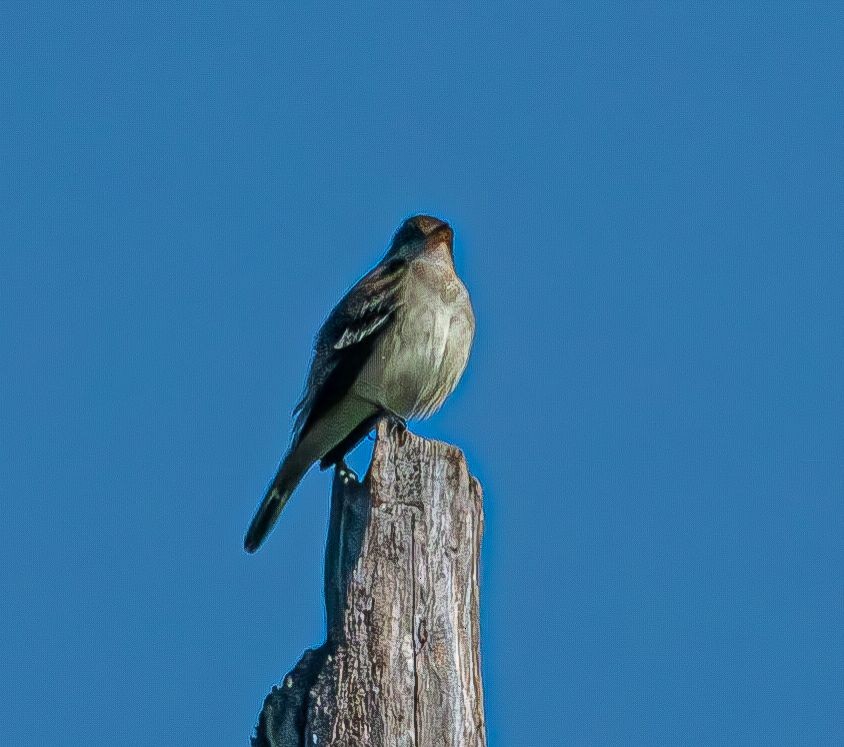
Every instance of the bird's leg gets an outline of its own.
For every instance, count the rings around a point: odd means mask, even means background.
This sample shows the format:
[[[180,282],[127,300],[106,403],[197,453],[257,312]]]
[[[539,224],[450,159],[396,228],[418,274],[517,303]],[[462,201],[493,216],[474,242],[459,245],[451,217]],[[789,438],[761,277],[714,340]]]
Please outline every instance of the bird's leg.
[[[391,435],[397,431],[403,432],[407,430],[407,423],[405,418],[392,410],[385,408],[384,415],[387,419],[389,424],[389,433]]]
[[[342,459],[335,465],[340,477],[343,479],[344,484],[348,484],[350,482],[359,482],[359,479],[357,475],[346,463],[344,459]]]

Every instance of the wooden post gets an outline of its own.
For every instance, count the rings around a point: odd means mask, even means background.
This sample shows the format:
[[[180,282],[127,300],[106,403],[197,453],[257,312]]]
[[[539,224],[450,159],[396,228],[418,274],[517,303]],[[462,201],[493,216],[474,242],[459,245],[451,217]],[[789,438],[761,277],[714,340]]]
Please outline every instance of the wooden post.
[[[327,641],[319,648],[306,651],[300,661],[266,698],[253,742],[254,747],[294,747],[320,745],[351,747],[482,747],[486,746],[479,651],[478,568],[483,519],[481,487],[469,474],[463,453],[454,446],[421,438],[407,432],[393,431],[382,421],[368,475],[362,484],[344,471],[335,471],[325,571],[325,596],[328,625]]]

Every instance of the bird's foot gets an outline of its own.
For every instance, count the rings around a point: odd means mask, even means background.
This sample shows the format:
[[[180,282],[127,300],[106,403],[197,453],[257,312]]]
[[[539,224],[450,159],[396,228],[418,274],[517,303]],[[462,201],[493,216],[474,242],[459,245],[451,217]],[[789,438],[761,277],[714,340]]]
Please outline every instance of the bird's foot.
[[[405,432],[407,429],[407,423],[405,418],[390,410],[385,410],[385,416],[388,422],[388,431],[391,436],[397,432]]]
[[[351,482],[359,483],[359,479],[357,475],[344,461],[340,461],[336,466],[338,473],[344,484],[348,484]]]

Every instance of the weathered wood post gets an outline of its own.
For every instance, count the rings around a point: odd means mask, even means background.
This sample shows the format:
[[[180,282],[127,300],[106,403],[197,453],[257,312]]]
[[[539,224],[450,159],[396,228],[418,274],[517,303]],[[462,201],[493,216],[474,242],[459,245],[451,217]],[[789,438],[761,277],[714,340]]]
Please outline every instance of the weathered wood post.
[[[334,745],[345,747],[482,747],[486,746],[479,650],[478,571],[483,519],[481,486],[468,472],[464,456],[456,447],[395,430],[381,423],[371,465],[364,483],[338,469],[334,478],[325,572],[325,596],[328,626],[327,641],[319,648],[306,651],[297,665],[266,698],[253,742],[254,747],[298,747],[302,745]]]

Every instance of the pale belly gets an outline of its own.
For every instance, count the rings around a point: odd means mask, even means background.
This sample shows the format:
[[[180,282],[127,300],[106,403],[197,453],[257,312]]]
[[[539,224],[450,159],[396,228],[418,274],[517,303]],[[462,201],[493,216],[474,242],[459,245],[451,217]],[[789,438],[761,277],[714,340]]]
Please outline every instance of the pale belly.
[[[379,340],[357,383],[358,393],[405,418],[427,417],[439,408],[458,383],[467,363],[474,332],[474,319],[466,290],[453,273],[446,281],[411,289],[405,303],[400,307],[390,328]]]

